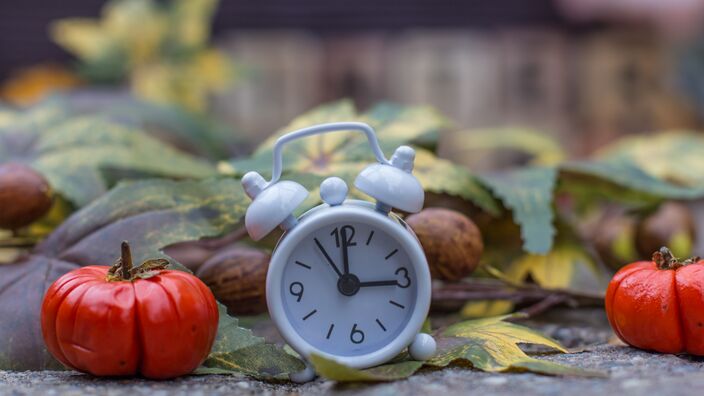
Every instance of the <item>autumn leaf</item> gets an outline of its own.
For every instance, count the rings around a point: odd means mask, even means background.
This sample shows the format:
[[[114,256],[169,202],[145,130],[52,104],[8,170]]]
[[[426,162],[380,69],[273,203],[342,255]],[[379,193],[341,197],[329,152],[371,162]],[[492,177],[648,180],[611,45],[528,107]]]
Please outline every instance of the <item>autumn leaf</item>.
[[[602,293],[606,286],[607,276],[603,271],[585,251],[582,247],[576,244],[561,243],[554,247],[549,253],[542,255],[528,253],[512,261],[504,270],[505,277],[512,282],[522,283],[530,279],[542,287],[549,289],[567,289],[577,291]]]
[[[553,192],[557,178],[557,172],[555,168],[545,167],[536,167],[518,169],[499,173],[485,174],[480,175],[481,181],[488,186],[495,196],[501,200],[505,206],[512,211],[514,220],[521,228],[521,236],[523,240],[523,247],[526,251],[538,254],[547,253],[551,249],[556,232],[553,222],[554,217],[553,208]]]
[[[680,131],[673,131],[654,135],[625,137],[597,152],[595,159],[602,161],[632,163],[645,173],[657,179],[669,182],[675,185],[695,188],[704,186],[704,173],[700,170],[704,169],[704,137],[699,133]]]
[[[330,359],[315,354],[310,357],[311,362],[319,374],[328,379],[344,382],[368,382],[391,381],[409,377],[422,367],[444,367],[460,361],[469,363],[476,369],[493,372],[514,371],[528,371],[550,375],[562,375],[591,377],[605,375],[603,373],[530,357],[519,348],[518,344],[532,344],[541,345],[565,354],[567,350],[555,341],[530,328],[505,321],[505,319],[518,317],[515,314],[481,319],[459,322],[436,334],[438,350],[434,357],[425,362],[409,360],[408,354],[403,354],[384,365],[367,369],[355,369]]]
[[[253,169],[267,176],[271,173],[272,151],[276,139],[285,133],[315,124],[344,121],[359,121],[368,123],[375,129],[380,145],[388,157],[397,146],[407,144],[416,145],[416,166],[414,173],[427,191],[447,193],[469,199],[490,213],[497,213],[499,209],[495,201],[468,170],[436,157],[431,151],[423,148],[434,146],[439,133],[450,125],[433,109],[426,107],[405,107],[387,103],[377,105],[364,114],[358,114],[351,103],[345,100],[326,104],[312,110],[295,119],[287,126],[261,144],[250,158],[220,163],[219,169],[222,173],[239,176]],[[328,176],[342,177],[351,187],[357,174],[367,165],[375,160],[365,136],[359,133],[341,132],[312,137],[292,142],[283,151],[283,177],[298,181],[306,175],[318,176],[319,180],[308,176],[308,184],[303,184],[310,190],[316,190],[318,181]],[[354,197],[355,191],[350,189]]]
[[[114,82],[128,78],[134,93],[145,99],[161,103],[174,103],[189,110],[202,112],[207,108],[209,96],[227,87],[235,79],[235,70],[230,60],[223,52],[208,46],[212,18],[218,2],[214,0],[175,0],[165,4],[152,0],[112,0],[105,5],[100,19],[82,18],[67,18],[55,22],[50,26],[51,37],[59,45],[80,59],[80,72],[91,80]]]
[[[460,309],[460,317],[467,319],[472,319],[489,317],[507,314],[513,311],[515,307],[514,303],[509,300],[481,300],[477,301],[469,301]]]
[[[217,369],[220,374],[240,373],[263,379],[275,379],[288,380],[288,374],[300,371],[305,368],[305,364],[299,359],[286,352],[282,347],[268,343],[261,337],[255,336],[251,330],[239,327],[237,319],[227,315],[225,306],[219,305],[221,320],[219,324],[216,341],[207,359],[201,372],[212,372]]]
[[[543,132],[522,128],[510,127],[508,128],[495,128],[473,129],[454,132],[448,136],[445,142],[443,153],[450,158],[469,166],[485,161],[492,163],[496,163],[496,158],[512,154],[519,159],[525,161],[523,164],[534,166],[553,166],[562,162],[566,158],[566,153],[559,143]]]
[[[693,199],[704,197],[704,184],[692,185],[680,185],[647,173],[640,165],[627,160],[594,160],[592,161],[577,161],[565,163],[560,166],[562,178],[567,179],[574,177],[583,177],[579,182],[582,186],[587,186],[598,193],[602,191],[611,198],[633,201],[647,201],[667,199]],[[610,188],[609,183],[617,188]]]
[[[64,273],[85,265],[109,265],[118,257],[120,241],[129,240],[136,263],[149,258],[165,257],[161,251],[163,247],[179,242],[199,239],[203,237],[222,235],[237,226],[249,202],[237,181],[233,179],[220,180],[192,181],[147,180],[121,184],[102,197],[75,213],[29,254],[14,263],[0,266],[0,336],[4,341],[0,346],[0,368],[15,370],[36,370],[60,367],[46,351],[39,326],[39,311],[44,292],[54,280]]]
[[[82,90],[55,96],[54,102],[62,103],[68,114],[87,114],[103,116],[113,122],[137,128],[179,149],[215,160],[222,160],[236,154],[243,154],[244,140],[231,125],[227,125],[205,114],[187,111],[180,107],[146,101],[122,92],[116,93],[111,91],[82,89]]]
[[[367,369],[355,369],[327,358],[314,354],[310,357],[310,361],[318,374],[328,379],[343,382],[373,382],[392,381],[409,377],[423,366],[423,362],[409,360],[391,363]]]
[[[541,345],[563,353],[568,351],[557,342],[541,334],[535,330],[505,320],[514,316],[509,315],[461,322],[451,325],[439,334],[438,343],[438,353],[425,364],[442,368],[454,362],[463,361],[471,363],[473,367],[484,371],[499,372],[512,370],[533,372],[551,375],[596,376],[603,376],[603,373],[539,359],[528,356],[519,348],[518,344],[530,344]]]
[[[77,206],[83,206],[106,192],[108,188],[108,182],[104,176],[105,171],[119,171],[126,175],[143,175],[176,178],[201,178],[214,175],[215,171],[208,163],[180,152],[145,134],[141,130],[116,123],[99,116],[65,116],[60,107],[49,104],[18,113],[12,123],[0,128],[0,163],[13,161],[27,164],[45,176],[53,188]]]

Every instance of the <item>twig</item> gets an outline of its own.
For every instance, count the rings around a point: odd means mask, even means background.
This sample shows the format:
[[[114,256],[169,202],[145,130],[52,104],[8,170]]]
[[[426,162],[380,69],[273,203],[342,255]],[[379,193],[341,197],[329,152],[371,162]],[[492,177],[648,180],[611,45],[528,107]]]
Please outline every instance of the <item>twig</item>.
[[[569,297],[563,294],[553,294],[540,301],[519,311],[525,314],[530,318],[538,315],[561,303],[569,301]]]
[[[432,293],[432,305],[434,309],[447,310],[456,310],[468,301],[493,300],[508,300],[518,304],[533,304],[533,307],[527,308],[529,314],[535,315],[548,309],[553,306],[567,302],[575,306],[598,306],[603,305],[603,294],[581,292],[563,289],[545,289],[535,285],[508,285],[504,281],[495,279],[480,279],[476,278],[457,283],[445,284],[435,288]]]

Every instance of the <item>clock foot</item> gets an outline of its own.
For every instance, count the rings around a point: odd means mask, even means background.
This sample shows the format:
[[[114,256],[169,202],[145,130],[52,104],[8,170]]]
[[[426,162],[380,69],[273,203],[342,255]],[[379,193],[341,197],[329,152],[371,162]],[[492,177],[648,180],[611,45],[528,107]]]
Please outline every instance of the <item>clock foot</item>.
[[[289,374],[289,377],[292,382],[300,383],[304,383],[312,381],[317,376],[314,369],[310,364],[306,362],[306,367],[304,370],[294,373]]]
[[[409,353],[413,359],[421,361],[427,360],[435,354],[436,350],[436,343],[434,339],[431,335],[424,333],[420,333],[415,336],[413,341],[408,348]]]

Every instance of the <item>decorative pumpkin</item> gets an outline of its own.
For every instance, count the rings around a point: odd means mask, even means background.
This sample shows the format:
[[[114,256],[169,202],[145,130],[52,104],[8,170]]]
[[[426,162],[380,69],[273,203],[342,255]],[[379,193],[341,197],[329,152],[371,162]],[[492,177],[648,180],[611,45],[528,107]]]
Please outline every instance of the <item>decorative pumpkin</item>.
[[[653,254],[653,261],[643,261],[630,264],[618,271],[609,284],[606,295],[606,311],[611,326],[620,339],[633,347],[665,353],[680,353],[685,352],[695,355],[704,355],[704,261],[694,258],[679,262],[666,247]]]
[[[212,293],[197,277],[181,271],[164,269],[168,260],[151,260],[136,268],[132,268],[129,246],[123,242],[122,256],[114,266],[87,266],[65,274],[50,286],[43,301],[41,319],[43,336],[48,349],[63,364],[76,370],[99,376],[131,376],[139,374],[147,378],[164,379],[188,374],[201,364],[207,356],[215,339],[218,322],[218,309]]]

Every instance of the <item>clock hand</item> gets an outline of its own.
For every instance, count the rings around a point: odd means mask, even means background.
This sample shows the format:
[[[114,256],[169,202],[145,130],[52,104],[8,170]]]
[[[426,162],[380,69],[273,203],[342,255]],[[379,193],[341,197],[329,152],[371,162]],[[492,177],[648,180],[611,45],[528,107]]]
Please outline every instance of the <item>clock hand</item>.
[[[319,249],[323,254],[327,261],[339,277],[343,276],[342,275],[342,274],[339,270],[326,251],[316,237],[314,240],[316,244]]]
[[[360,287],[381,286],[395,286],[399,283],[395,280],[383,280],[385,281],[380,281],[360,282],[359,285]]]
[[[349,274],[349,267],[348,248],[347,239],[346,228],[344,225],[341,229],[341,239],[343,262],[343,270],[344,274]]]

